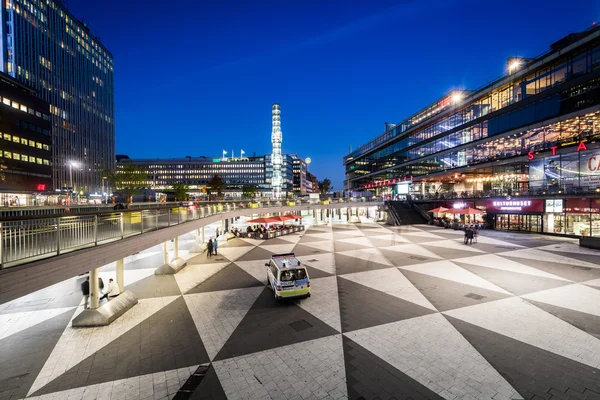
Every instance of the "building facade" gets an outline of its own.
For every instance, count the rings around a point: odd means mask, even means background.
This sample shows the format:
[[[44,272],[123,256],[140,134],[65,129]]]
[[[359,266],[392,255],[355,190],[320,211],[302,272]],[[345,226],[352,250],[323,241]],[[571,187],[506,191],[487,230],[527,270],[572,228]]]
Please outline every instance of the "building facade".
[[[585,31],[567,36],[551,45],[548,52],[534,59],[509,59],[506,75],[479,89],[470,91],[454,91],[398,124],[389,126],[388,130],[346,156],[344,160],[346,171],[346,188],[354,193],[369,192],[384,195],[410,194],[421,200],[488,198],[495,196],[502,199],[481,201],[476,206],[489,211],[491,225],[504,229],[600,236],[600,209],[588,199],[600,193],[600,143],[596,142],[600,135],[600,27],[593,27]]]
[[[30,196],[35,193],[52,191],[52,144],[50,114],[50,108],[49,104],[35,96],[35,91],[4,74],[0,74],[0,204],[5,206],[26,205],[31,205]]]
[[[59,0],[34,1],[28,0],[4,0],[1,6],[0,27],[2,35],[0,57],[1,70],[21,82],[35,89],[40,98],[50,103],[50,111],[52,126],[52,175],[54,189],[70,187],[72,177],[74,189],[81,193],[100,191],[102,170],[114,168],[115,150],[113,56],[90,31],[87,25],[76,19]]]
[[[312,182],[309,182],[307,178],[307,166],[306,161],[296,155],[291,155],[293,162],[293,192],[298,195],[304,195],[312,193]]]

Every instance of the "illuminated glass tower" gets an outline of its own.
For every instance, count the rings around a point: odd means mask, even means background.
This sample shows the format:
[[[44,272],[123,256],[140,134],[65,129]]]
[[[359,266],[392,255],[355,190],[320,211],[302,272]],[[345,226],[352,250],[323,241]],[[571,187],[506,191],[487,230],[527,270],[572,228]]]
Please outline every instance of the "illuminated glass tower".
[[[272,159],[273,173],[271,181],[273,196],[275,198],[280,198],[282,194],[282,171],[281,173],[282,161],[281,147],[282,139],[280,109],[280,105],[276,103],[272,105],[272,133],[271,137],[272,147]]]
[[[79,192],[88,193],[101,190],[101,170],[114,168],[115,159],[114,99],[113,84],[113,56],[90,31],[87,25],[73,17],[59,0],[2,0],[0,16],[0,69],[19,81],[37,90],[37,96],[50,103],[50,110],[52,126],[52,173],[54,188],[58,189],[71,186]]]

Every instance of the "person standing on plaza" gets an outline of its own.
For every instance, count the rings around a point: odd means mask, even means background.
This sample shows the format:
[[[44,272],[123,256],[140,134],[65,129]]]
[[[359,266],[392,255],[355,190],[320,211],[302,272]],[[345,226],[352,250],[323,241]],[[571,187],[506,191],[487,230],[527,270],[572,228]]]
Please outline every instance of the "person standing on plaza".
[[[212,256],[213,248],[213,242],[210,238],[207,244],[207,257],[211,257]]]
[[[81,288],[83,296],[85,301],[84,305],[84,309],[87,309],[88,307],[89,298],[90,292],[89,281],[89,277],[87,277],[87,279],[81,284]]]
[[[213,244],[214,251],[214,255],[218,255],[217,251],[218,249],[218,240],[216,237]]]
[[[473,228],[470,226],[468,226],[465,231],[465,244],[471,244],[473,243],[474,233]]]

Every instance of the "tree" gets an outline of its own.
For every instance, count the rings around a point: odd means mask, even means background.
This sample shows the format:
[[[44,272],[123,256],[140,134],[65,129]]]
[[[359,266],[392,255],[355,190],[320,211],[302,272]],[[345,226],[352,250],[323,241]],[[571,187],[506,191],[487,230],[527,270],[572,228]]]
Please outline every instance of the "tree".
[[[217,192],[218,196],[221,196],[223,191],[225,187],[225,185],[222,179],[222,178],[217,175],[214,175],[209,182],[208,186],[211,188],[211,192]]]
[[[147,174],[141,171],[138,166],[130,164],[124,164],[120,169],[105,171],[105,175],[108,181],[118,194],[128,202],[131,202],[133,195],[140,193],[146,186],[148,178]]]
[[[333,190],[333,186],[331,184],[331,180],[327,178],[323,179],[325,180],[319,182],[318,184],[320,193],[323,194],[325,194],[330,192]]]
[[[182,201],[187,199],[187,194],[189,190],[189,186],[182,182],[178,182],[172,185],[172,189],[174,190],[175,198],[176,201]]]
[[[256,194],[257,190],[257,187],[254,185],[244,185],[242,189],[242,195],[246,198],[254,198]]]

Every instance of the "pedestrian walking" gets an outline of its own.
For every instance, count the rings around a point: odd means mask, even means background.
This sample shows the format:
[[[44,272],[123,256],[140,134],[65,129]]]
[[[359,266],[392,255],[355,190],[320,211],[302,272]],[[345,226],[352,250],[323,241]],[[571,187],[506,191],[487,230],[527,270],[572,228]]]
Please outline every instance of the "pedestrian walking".
[[[474,232],[471,226],[468,226],[465,231],[465,244],[472,244],[474,236]]]
[[[210,238],[207,244],[207,257],[211,257],[212,256],[213,248],[213,242]]]
[[[218,249],[218,240],[216,237],[213,243],[214,255],[218,255],[217,251]]]
[[[98,277],[99,296],[99,300],[101,300],[104,295],[103,293],[104,285],[103,281],[101,277]]]
[[[90,293],[89,288],[90,290],[89,283],[89,277],[87,277],[87,279],[81,284],[81,288],[84,299],[85,300],[84,305],[84,309],[87,309],[88,307],[89,297]]]

